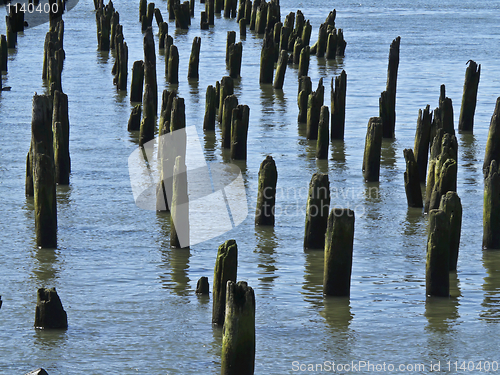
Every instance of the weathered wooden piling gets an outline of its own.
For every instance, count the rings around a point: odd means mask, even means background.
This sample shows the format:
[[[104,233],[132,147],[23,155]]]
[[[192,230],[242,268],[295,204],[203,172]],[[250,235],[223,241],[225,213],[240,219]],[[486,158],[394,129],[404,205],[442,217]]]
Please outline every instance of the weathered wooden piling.
[[[320,26],[318,34],[318,40],[316,44],[316,56],[320,58],[325,56],[326,48],[327,48],[328,34],[328,24],[324,23],[320,25]]]
[[[237,275],[238,253],[237,245],[235,240],[228,240],[219,246],[215,265],[214,272],[212,295],[213,301],[212,320],[212,324],[220,326],[224,325],[226,302],[226,291],[228,281],[236,282]]]
[[[159,39],[159,52],[161,55],[162,51],[165,53],[165,38],[168,34],[168,23],[166,22],[162,22],[159,26],[159,33],[158,31]]]
[[[240,19],[238,23],[239,23],[239,29],[240,39],[242,39],[242,40],[246,38],[246,31],[247,25],[246,20],[247,19],[243,18],[241,19]]]
[[[200,278],[197,283],[196,292],[197,295],[209,295],[209,285],[208,278],[204,276]]]
[[[316,173],[312,177],[309,186],[308,196],[306,210],[304,243],[304,249],[324,249],[325,245],[325,237],[327,225],[330,203],[330,188],[328,174]]]
[[[274,75],[275,51],[275,45],[273,36],[272,32],[267,32],[264,37],[263,42],[261,54],[260,67],[260,84],[272,84]]]
[[[60,185],[68,185],[71,167],[70,161],[69,144],[69,129],[68,106],[68,99],[67,95],[55,90],[54,95],[52,121],[52,127],[54,139],[53,143],[54,151],[55,175],[56,183]]]
[[[140,130],[141,118],[142,108],[140,104],[138,104],[133,107],[128,123],[128,128],[127,126],[128,131],[138,131]]]
[[[214,25],[214,21],[215,15],[214,17],[215,10],[214,6],[215,4],[215,0],[206,0],[205,5],[205,10],[207,17],[207,21],[209,25]]]
[[[318,126],[318,130],[316,152],[316,159],[328,159],[328,148],[330,139],[329,138],[329,111],[327,106],[322,106],[320,112],[320,116]]]
[[[355,215],[351,209],[337,208],[330,211],[327,224],[325,243],[323,294],[329,296],[341,296],[350,297],[350,285],[352,268],[353,248]]]
[[[244,18],[246,22],[246,24],[250,29],[250,26],[252,14],[253,5],[251,0],[246,0],[245,3],[245,11]],[[256,0],[258,1],[260,0]]]
[[[486,172],[484,183],[483,223],[483,238],[482,245],[483,249],[500,249],[500,177],[498,171],[498,164],[496,160],[492,160],[489,168]]]
[[[445,211],[434,209],[429,212],[429,232],[427,244],[426,277],[426,296],[449,297],[449,267],[450,256],[449,251],[450,247],[449,226],[449,221]]]
[[[224,9],[223,16],[225,18],[230,18],[232,13],[235,13],[235,10],[233,10],[233,5],[237,5],[236,4],[233,0],[224,0],[224,4],[223,11]]]
[[[255,297],[253,289],[243,281],[236,283],[229,281],[227,284],[226,309],[226,314],[224,324],[222,343],[221,362],[221,375],[253,375],[255,364]]]
[[[390,47],[387,79],[386,90],[381,95],[379,102],[379,115],[382,119],[383,127],[383,138],[394,138],[395,134],[395,129],[396,113],[395,109],[396,101],[396,93],[397,75],[399,62],[400,38],[399,36],[393,40]]]
[[[288,51],[288,43],[292,29],[293,28],[289,27],[283,26],[280,31],[279,49]]]
[[[404,173],[404,183],[408,206],[413,207],[422,208],[423,206],[422,194],[420,185],[420,181],[418,171],[418,167],[414,157],[413,150],[411,149],[404,149],[403,151],[406,164],[406,170]]]
[[[480,78],[481,65],[477,65],[472,59],[467,62],[469,64],[466,70],[462,101],[458,127],[460,131],[473,131],[474,117],[476,107],[478,86]]]
[[[381,117],[373,117],[369,119],[367,131],[363,161],[363,176],[366,182],[375,182],[379,181],[380,167],[380,163],[382,140],[383,125]]]
[[[1,35],[0,38],[0,72],[7,72],[8,70],[8,51],[7,40],[5,35]]]
[[[188,79],[196,79],[196,81],[199,77],[199,60],[201,44],[201,38],[196,36],[193,40],[190,58],[189,57],[188,75]]]
[[[154,108],[154,98],[153,87],[149,84],[145,84],[144,90],[143,107],[143,118],[140,127],[139,146],[142,146],[148,142],[154,139],[154,133],[156,125],[156,116]]]
[[[500,97],[498,97],[496,101],[494,112],[491,118],[485,152],[483,168],[483,173],[486,174],[490,168],[492,160],[496,160],[497,165],[500,164]]]
[[[285,75],[288,61],[288,54],[286,50],[281,50],[276,70],[273,87],[276,89],[282,90],[284,82]]]
[[[174,90],[169,90],[171,91],[165,89],[162,94],[162,103],[160,112],[159,129],[159,135],[163,135],[169,132],[170,130],[171,115],[172,111],[173,102],[178,93]]]
[[[430,142],[431,141],[430,134],[431,129],[432,115],[430,112],[430,107],[428,104],[422,113],[421,109],[419,110],[414,146],[414,154],[415,160],[417,164],[418,169],[419,181],[425,183],[426,177],[428,158]]]
[[[236,43],[236,32],[234,31],[228,31],[227,33],[226,46],[226,50],[225,61],[227,65],[229,62],[229,49],[232,44]]]
[[[229,72],[229,76],[234,79],[239,78],[241,73],[242,55],[242,51],[243,47],[241,42],[230,45],[228,50],[229,54],[228,61]]]
[[[298,120],[299,123],[307,123],[307,116],[308,98],[312,91],[312,86],[310,77],[304,76],[299,78],[298,93],[298,97],[297,101],[299,109]]]
[[[121,34],[117,36],[117,43],[116,41],[117,48],[117,52],[118,70],[116,76],[116,80],[117,90],[127,90],[128,64],[128,48],[127,43],[123,41],[123,35]]]
[[[130,102],[133,103],[142,102],[143,89],[144,79],[144,62],[141,60],[133,62],[132,72],[132,76],[130,92]]]
[[[165,64],[165,77],[169,76],[168,75],[168,62],[170,55],[170,48],[173,44],[173,37],[167,34],[164,38],[164,44]]]
[[[114,10],[109,4],[102,8],[99,8],[96,14],[96,19],[98,26],[98,47],[99,51],[109,51],[110,49],[111,20]]]
[[[344,140],[345,124],[345,117],[346,95],[346,88],[347,76],[344,69],[339,76],[335,77],[335,85],[332,77],[331,86],[331,140],[337,139]]]
[[[211,84],[207,88],[206,92],[205,113],[203,125],[203,129],[207,131],[211,131],[215,130],[216,112],[217,103],[216,92],[215,88]]]
[[[218,108],[219,110],[218,114],[218,118],[219,122],[222,122],[224,105],[224,101],[227,96],[235,94],[234,93],[234,82],[232,78],[228,76],[224,76],[221,80],[220,82],[219,95],[218,94],[219,99],[218,104],[219,102]]]
[[[68,329],[67,315],[55,288],[39,288],[37,292],[37,303],[35,313],[35,321],[34,325],[36,328],[49,329]]]
[[[183,154],[175,157],[175,163],[173,171],[172,188],[172,201],[170,209],[171,216],[170,247],[173,248],[189,248],[189,215],[188,194],[187,177],[185,161]]]
[[[170,49],[168,61],[168,66],[167,81],[172,84],[178,84],[179,82],[178,78],[179,60],[179,55],[177,46],[171,44]]]
[[[249,107],[246,105],[239,105],[232,110],[231,127],[231,136],[230,155],[231,159],[236,160],[247,160],[247,141],[249,122]]]
[[[308,46],[310,43],[310,39],[312,30],[312,26],[310,24],[309,20],[308,20],[304,23],[301,37],[304,44],[304,46]]]
[[[146,30],[147,28],[148,27],[152,27],[152,23],[154,15],[155,7],[155,3],[151,2],[152,3],[148,3],[146,18],[147,20],[147,25]],[[142,30],[145,31],[145,30],[146,29]]]
[[[175,20],[175,16],[174,5],[180,1],[178,0],[167,0],[167,9],[169,16],[169,20]]]
[[[177,1],[174,5],[175,21],[176,28],[184,29],[188,29],[189,28],[190,20],[189,1],[186,1],[182,4]]]
[[[208,14],[204,11],[202,11],[200,15],[200,29],[203,30],[207,30],[209,29],[209,25],[207,15]]]
[[[453,109],[452,100],[445,95],[445,85],[441,85],[440,89],[439,108],[439,112],[441,121],[441,125],[445,133],[455,134],[453,119],[454,119],[453,113]]]
[[[231,129],[233,109],[237,108],[238,104],[238,98],[234,95],[228,95],[224,100],[223,106],[221,126],[222,148],[231,148]]]
[[[258,190],[257,203],[255,217],[255,225],[267,225],[274,226],[275,218],[276,187],[278,175],[275,163],[272,157],[268,155],[265,160],[261,163],[258,178]]]
[[[142,21],[142,17],[147,15],[147,0],[140,0],[139,3],[139,21]]]
[[[448,192],[442,196],[439,209],[445,212],[446,215],[449,222],[449,242],[450,246],[449,251],[450,258],[449,259],[449,271],[456,271],[457,265],[460,241],[462,220],[462,208],[461,201],[456,192]]]
[[[310,58],[310,48],[309,46],[305,46],[300,52],[299,63],[298,75],[299,77],[308,75],[309,64]]]
[[[255,25],[255,32],[258,34],[264,34],[266,30],[267,15],[268,9],[268,3],[264,1],[262,1],[259,5],[257,9]]]
[[[262,0],[254,0],[252,4],[252,10],[251,10],[249,26],[250,31],[256,30],[255,29],[256,25],[257,11],[260,5],[261,1]]]
[[[300,55],[302,51],[305,46],[301,38],[299,36],[297,39],[296,37],[293,47],[293,56],[292,58],[293,64],[299,64],[300,62]]]
[[[320,115],[324,100],[324,91],[323,80],[324,79],[320,78],[317,89],[308,96],[307,111],[307,117],[306,138],[310,140],[316,140],[318,136],[318,128]]]
[[[149,84],[152,90],[152,94],[151,99],[154,105],[154,116],[156,116],[158,109],[158,103],[156,66],[156,55],[153,35],[152,28],[148,28],[144,36],[143,42],[144,56],[144,85]],[[143,112],[146,112],[145,108]]]
[[[154,16],[157,23],[157,25],[160,29],[160,25],[165,22],[162,16],[161,11],[159,8],[155,8],[154,11]]]
[[[110,49],[115,49],[116,47],[116,34],[117,27],[119,24],[119,13],[115,11],[112,15],[110,25]]]

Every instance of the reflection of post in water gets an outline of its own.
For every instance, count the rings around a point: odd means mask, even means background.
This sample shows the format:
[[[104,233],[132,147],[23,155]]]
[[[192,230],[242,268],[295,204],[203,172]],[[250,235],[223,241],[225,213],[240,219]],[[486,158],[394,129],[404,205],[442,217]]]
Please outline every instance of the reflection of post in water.
[[[34,267],[33,272],[40,285],[50,285],[54,284],[54,280],[58,278],[58,269],[54,266],[57,264],[58,260],[56,252],[56,249],[46,249],[34,248],[33,251],[36,262]]]
[[[459,135],[460,139],[460,145],[461,153],[463,160],[463,164],[460,165],[467,171],[464,175],[465,183],[467,185],[472,185],[477,186],[481,180],[479,177],[478,171],[476,167],[478,159],[478,152],[476,139],[474,135],[470,133],[462,133]]]
[[[332,140],[331,143],[331,159],[333,160],[334,166],[336,170],[340,169],[341,171],[345,171],[346,169],[346,161],[345,148],[345,144],[343,140]]]
[[[487,275],[484,279],[483,287],[484,293],[484,299],[482,305],[484,309],[480,314],[481,318],[488,322],[493,322],[498,323],[500,320],[500,251],[483,251],[483,265],[486,271]]]
[[[259,278],[260,284],[258,290],[268,290],[272,289],[273,281],[279,277],[274,273],[277,269],[275,265],[277,260],[274,258],[275,250],[278,244],[277,238],[274,230],[274,226],[255,226],[256,231],[255,234],[257,238],[257,246],[255,251],[259,254],[258,272],[260,276]]]
[[[353,315],[351,312],[350,300],[349,297],[341,297],[325,296],[323,303],[325,307],[320,311],[320,315],[324,317],[326,321],[333,330],[337,331],[344,331],[348,329],[351,321],[353,319]]]
[[[405,221],[404,222],[404,235],[411,238],[412,236],[419,235],[422,231],[423,227],[425,228],[426,222],[425,217],[421,208],[414,208],[408,207]]]
[[[425,304],[425,315],[428,321],[428,325],[427,328],[433,331],[442,332],[447,332],[451,328],[452,328],[459,316],[458,309],[461,292],[459,286],[459,280],[456,272],[450,272],[449,276],[450,290],[450,297],[427,297]]]
[[[311,303],[315,307],[322,307],[323,299],[323,280],[324,258],[324,251],[312,250],[304,250],[305,258],[305,267],[303,288],[304,300]]]
[[[381,159],[381,165],[389,167],[389,169],[391,169],[395,170],[396,168],[396,156],[395,143],[396,143],[394,139],[389,139],[385,138],[382,140]],[[398,174],[397,178],[400,178],[399,173]]]

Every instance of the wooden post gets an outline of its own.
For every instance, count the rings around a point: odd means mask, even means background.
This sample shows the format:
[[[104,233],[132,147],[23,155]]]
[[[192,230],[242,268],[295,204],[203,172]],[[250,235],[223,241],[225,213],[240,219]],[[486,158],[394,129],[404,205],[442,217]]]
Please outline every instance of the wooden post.
[[[282,90],[284,82],[285,75],[288,61],[288,54],[286,50],[281,50],[276,70],[273,87],[276,89]]]
[[[37,292],[37,303],[35,313],[35,322],[34,324],[35,328],[50,329],[67,329],[68,325],[67,320],[67,315],[63,307],[55,288],[39,288]]]
[[[214,12],[215,14],[214,4],[215,0],[206,0],[205,5],[205,11],[207,15],[208,24],[210,25],[214,25]]]
[[[221,123],[221,127],[222,147],[225,148],[231,148],[231,124],[233,109],[237,108],[238,104],[238,98],[234,95],[229,95],[224,99],[223,108],[223,114]]]
[[[470,60],[467,62],[469,65],[466,70],[465,78],[461,108],[459,120],[459,131],[473,131],[474,115],[476,106],[478,86],[480,78],[480,74],[481,66],[476,64],[476,62]]]
[[[274,226],[275,218],[275,210],[276,188],[278,175],[275,163],[272,157],[268,155],[265,160],[261,163],[258,178],[258,189],[257,204],[255,216],[255,225],[267,225]]]
[[[304,44],[304,46],[308,46],[310,43],[310,39],[312,30],[312,26],[310,24],[309,20],[307,20],[304,25],[303,28],[301,37]]]
[[[414,147],[415,159],[417,164],[419,177],[419,181],[425,183],[426,177],[428,158],[430,142],[431,141],[430,136],[432,118],[432,114],[430,112],[430,107],[431,106],[427,105],[423,112],[419,109],[415,139]]]
[[[241,70],[242,56],[242,43],[240,42],[235,44],[231,44],[228,51],[229,53],[228,66],[229,64],[229,76],[234,79],[240,77]]]
[[[245,13],[244,17],[246,21],[246,24],[249,28],[250,26],[252,13],[253,5],[251,0],[246,0],[245,5]],[[258,1],[260,0],[256,0]]]
[[[492,162],[494,159],[497,163],[497,166],[500,162],[500,100],[499,96],[496,101],[494,112],[491,118],[486,147],[484,159],[483,169],[483,173],[486,174],[490,168]]]
[[[119,63],[117,77],[117,90],[127,90],[128,64],[128,50],[127,43],[122,41],[124,36],[120,35],[119,38],[121,42],[118,45],[118,49]]]
[[[221,14],[221,12],[223,8],[224,4],[224,0],[214,0],[214,10],[215,14]]]
[[[363,176],[366,182],[374,182],[379,181],[381,148],[382,142],[382,132],[383,126],[381,117],[373,117],[369,119],[364,151],[363,166]]]
[[[312,177],[309,185],[309,189],[306,210],[305,230],[304,241],[304,250],[309,249],[324,249],[325,245],[325,237],[327,225],[330,203],[330,188],[328,174],[316,173]]]
[[[237,274],[237,270],[238,248],[235,240],[228,240],[219,246],[214,271],[212,296],[213,300],[212,323],[221,327],[224,323],[225,318],[226,296],[226,289],[228,281],[236,282]]]
[[[167,34],[168,36],[168,23],[166,22],[162,22],[159,26],[159,52],[160,54],[165,52],[165,38]]]
[[[347,44],[345,40],[344,41],[343,30],[341,29],[337,29],[337,35],[336,39],[337,47],[336,55],[341,57],[345,56],[345,49]]]
[[[158,109],[158,103],[156,65],[156,56],[152,28],[148,28],[144,36],[143,42],[144,56],[144,85],[149,84],[151,87],[151,99],[153,103],[154,116],[156,116]]]
[[[299,123],[307,123],[307,112],[308,98],[312,91],[312,86],[311,82],[310,77],[306,76],[302,76],[304,77],[299,77],[299,82],[298,89],[299,87],[298,98],[298,105],[299,109],[298,120]]]
[[[249,27],[250,31],[255,30],[256,26],[257,11],[261,2],[261,0],[254,0],[252,4],[252,9],[250,17]]]
[[[449,221],[445,212],[441,210],[434,209],[429,212],[429,234],[427,244],[426,279],[426,296],[449,297],[449,262],[450,258],[449,251],[450,246],[449,229]]]
[[[142,109],[140,104],[136,104],[132,110],[131,113],[128,123],[128,131],[138,131],[140,130],[141,116]]]
[[[104,7],[101,12],[96,13],[97,20],[99,28],[98,29],[98,47],[99,51],[109,51],[110,47],[111,20],[112,15],[114,10],[108,6]]]
[[[52,121],[52,129],[54,138],[53,142],[56,183],[60,185],[69,185],[70,165],[69,140],[68,98],[67,95],[55,90],[54,95]]]
[[[264,34],[266,31],[267,14],[268,10],[268,3],[264,1],[262,1],[258,7],[256,15],[255,30],[256,34]]]
[[[347,76],[344,69],[339,76],[335,77],[335,86],[333,77],[331,83],[331,140],[337,139],[344,140],[345,124],[345,117],[346,95],[346,86]]]
[[[147,0],[140,0],[139,5],[139,21],[141,21],[143,16],[146,16],[147,12]]]
[[[422,194],[421,190],[419,177],[418,172],[418,167],[414,157],[413,150],[411,149],[404,149],[403,151],[406,164],[406,170],[404,173],[404,183],[408,206],[413,207],[422,208],[423,206]]]
[[[484,182],[484,193],[483,216],[483,240],[482,245],[483,249],[500,249],[500,177],[498,173],[497,161],[492,159],[489,169],[487,170]]]
[[[249,107],[246,105],[239,105],[232,110],[231,129],[231,140],[230,153],[231,159],[236,160],[247,160],[247,140],[249,121]]]
[[[379,109],[383,124],[383,138],[394,138],[395,134],[395,124],[396,114],[395,110],[396,96],[396,90],[397,76],[399,61],[400,38],[399,36],[392,41],[390,48],[387,80],[386,89],[381,95],[379,102]]]
[[[140,126],[139,146],[142,146],[148,142],[154,139],[154,134],[156,122],[156,117],[154,109],[154,98],[153,89],[150,84],[145,84],[144,90],[143,107],[143,119]]]
[[[439,107],[439,111],[441,118],[441,125],[445,133],[455,134],[453,119],[454,119],[453,112],[452,100],[445,95],[445,85],[441,85],[440,90]]]
[[[171,44],[170,49],[168,63],[168,68],[167,81],[172,84],[178,84],[179,82],[178,77],[179,59],[179,55],[178,51],[177,46]]]
[[[305,46],[303,43],[301,38],[299,37],[300,38],[296,38],[294,43],[293,50],[293,64],[299,64],[300,62],[300,55],[302,51]]]
[[[175,163],[173,171],[172,188],[172,201],[170,209],[171,214],[170,237],[170,244],[171,248],[189,248],[189,216],[187,176],[186,167],[183,154],[175,157]]]
[[[156,4],[152,2],[148,4],[146,17],[147,19],[147,27],[152,27],[152,23],[154,15],[155,5]]]
[[[211,131],[215,130],[216,110],[216,93],[215,88],[211,85],[207,86],[206,95],[205,114],[204,118],[203,129],[206,131]]]
[[[260,68],[260,84],[272,84],[274,73],[274,66],[275,60],[274,56],[275,52],[275,45],[272,33],[270,32],[265,34],[261,53]]]
[[[134,62],[132,70],[132,76],[130,92],[130,102],[135,103],[142,102],[143,89],[144,79],[144,62],[141,60]]]
[[[245,19],[245,11],[246,1],[244,0],[239,0],[238,8],[237,13],[236,21],[239,25],[241,20],[241,19]]]
[[[301,50],[300,54],[299,63],[298,75],[299,77],[308,75],[309,64],[310,58],[310,46],[306,46]]]
[[[160,115],[159,128],[159,135],[167,134],[170,130],[171,116],[172,112],[173,102],[178,93],[174,90],[169,91],[165,89],[162,94],[162,103]]]
[[[219,103],[218,109],[219,107],[218,118],[219,122],[222,122],[223,115],[224,101],[227,96],[235,94],[234,93],[234,82],[232,78],[228,76],[224,76],[221,80],[220,84],[219,95],[219,99],[218,103]]]
[[[292,28],[290,27],[283,26],[281,29],[280,33],[280,37],[279,46],[280,50],[284,50],[288,51],[288,44]]]
[[[328,24],[324,23],[320,25],[320,26],[318,34],[318,40],[316,46],[316,56],[319,58],[324,57],[326,52],[328,37]]]
[[[199,76],[198,67],[199,69],[199,59],[201,43],[201,38],[196,36],[193,40],[191,53],[189,61],[188,74],[188,79],[194,79],[198,80]]]
[[[247,25],[246,20],[247,19],[243,18],[239,20],[239,27],[240,39],[244,40],[246,37],[246,29]]]
[[[236,32],[234,31],[229,31],[227,32],[226,47],[226,52],[225,61],[227,65],[229,62],[229,49],[232,44],[236,43]]]
[[[449,242],[450,246],[449,251],[450,258],[449,259],[449,271],[456,271],[457,265],[460,241],[462,220],[462,208],[461,201],[456,192],[449,191],[444,195],[442,196],[439,209],[445,212],[449,223]]]
[[[182,3],[176,2],[174,6],[175,20],[175,24],[177,28],[183,29],[187,29],[189,28],[190,18],[189,6],[189,2],[188,0],[186,5],[185,3],[187,2]]]
[[[7,72],[8,70],[8,51],[7,40],[5,35],[1,35],[0,40],[0,57],[1,55],[0,64],[0,72]]]
[[[336,58],[337,48],[338,46],[337,35],[334,28],[333,32],[329,33],[327,37],[327,39],[325,57],[328,60],[332,60]]]
[[[173,44],[173,40],[172,36],[168,35],[165,35],[164,41],[165,61],[165,77],[168,77],[168,64],[170,56],[170,48]]]
[[[226,309],[226,314],[224,324],[222,344],[221,363],[221,375],[253,375],[255,364],[255,296],[252,288],[248,286],[246,282],[241,281],[236,284],[230,280],[227,284]]]
[[[200,15],[200,29],[203,30],[207,30],[209,29],[209,25],[206,11],[202,11]],[[207,4],[206,2],[205,4]]]
[[[440,159],[436,164],[436,169],[435,174],[436,174],[434,186],[432,191],[430,203],[429,208],[430,210],[438,208],[442,197],[444,195],[449,191],[456,191],[457,177],[457,164],[456,160],[449,158],[442,164]]]
[[[308,95],[307,112],[307,121],[306,138],[310,140],[316,140],[318,135],[318,128],[320,115],[324,100],[324,91],[323,80],[324,79],[320,78],[317,90]]]
[[[179,0],[167,0],[167,8],[169,15],[169,20],[175,20],[175,14],[174,7],[176,3],[178,3]]]
[[[316,153],[316,159],[328,159],[329,133],[329,111],[327,106],[322,106],[321,108],[319,121],[318,126],[318,131]]]
[[[154,16],[156,20],[158,28],[163,22],[164,24],[164,20],[161,13],[160,9],[156,8],[154,8]]]
[[[117,27],[119,24],[119,13],[115,11],[112,15],[110,25],[110,49],[115,49],[116,47],[116,31]]]
[[[200,278],[197,283],[196,292],[197,295],[209,295],[209,285],[208,278],[203,276],[203,277]]]
[[[329,296],[337,296],[350,297],[350,283],[352,268],[354,229],[355,218],[353,210],[348,209],[336,208],[330,211],[327,224],[325,244],[324,271],[323,294]]]

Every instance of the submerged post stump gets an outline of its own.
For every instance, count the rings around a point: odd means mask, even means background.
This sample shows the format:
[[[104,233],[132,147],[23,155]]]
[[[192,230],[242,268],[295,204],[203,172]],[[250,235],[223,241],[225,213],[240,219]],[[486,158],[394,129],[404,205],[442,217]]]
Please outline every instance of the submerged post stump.
[[[429,232],[427,244],[426,277],[426,296],[449,297],[449,264],[450,258],[449,251],[450,247],[449,228],[449,221],[445,212],[441,210],[435,209],[430,211],[429,218]]]
[[[272,84],[273,80],[274,73],[275,53],[275,44],[272,32],[270,31],[265,34],[262,47],[260,65],[260,84]]]
[[[226,52],[225,61],[227,65],[229,62],[229,50],[230,46],[236,43],[236,32],[234,31],[229,31],[227,32],[226,47]]]
[[[300,123],[307,123],[308,99],[309,96],[312,92],[312,86],[311,81],[309,77],[305,76],[306,77],[299,77],[299,89],[297,103],[299,108],[298,121]]]
[[[188,196],[187,175],[184,155],[179,155],[175,157],[175,163],[173,171],[172,186],[172,200],[170,209],[171,217],[170,246],[173,248],[189,248],[189,209]]]
[[[255,298],[253,289],[243,281],[236,283],[229,281],[227,284],[226,309],[226,313],[223,332],[221,362],[221,375],[253,375],[255,364]]]
[[[469,65],[466,70],[465,78],[459,122],[459,131],[473,131],[474,115],[476,106],[478,86],[480,78],[481,65],[477,65],[475,61],[470,60],[467,62]]]
[[[367,133],[365,142],[365,146],[362,169],[364,178],[366,182],[375,182],[379,181],[380,167],[380,162],[382,141],[383,125],[381,117],[373,117],[369,119]]]
[[[489,169],[487,170],[484,182],[484,193],[483,216],[483,238],[482,245],[483,249],[500,249],[500,177],[498,171],[498,164],[496,160],[492,160]]]
[[[306,46],[302,48],[300,52],[299,63],[298,76],[300,77],[309,75],[308,74],[309,65],[310,57],[310,46]]]
[[[491,118],[486,147],[484,159],[483,169],[483,173],[486,174],[490,168],[492,160],[496,160],[497,165],[500,164],[500,97],[498,97],[496,101],[494,112]]]
[[[179,60],[179,55],[177,46],[171,44],[170,49],[168,61],[168,68],[167,81],[172,84],[178,84],[179,82],[178,78]]]
[[[426,177],[429,149],[431,139],[430,138],[432,115],[430,112],[430,107],[431,106],[427,105],[423,112],[419,110],[414,146],[414,155],[416,163],[417,163],[419,179],[420,182],[425,182]]]
[[[269,225],[274,226],[275,218],[275,210],[276,188],[278,175],[275,163],[272,157],[268,155],[265,160],[261,163],[258,178],[258,189],[257,204],[255,216],[255,225]]]
[[[226,289],[228,281],[236,282],[237,274],[237,264],[238,252],[237,245],[235,240],[228,240],[219,246],[215,265],[214,272],[212,296],[213,300],[212,324],[220,326],[224,325],[226,301]]]
[[[450,191],[443,195],[441,199],[439,210],[444,211],[449,222],[449,246],[450,244],[449,253],[450,256],[449,261],[449,271],[456,271],[457,265],[460,241],[462,220],[462,208],[461,201],[456,192],[452,192]]]
[[[199,77],[199,61],[201,42],[201,38],[196,36],[193,40],[190,58],[189,57],[188,78],[189,79],[196,79],[196,81]]]
[[[215,130],[216,112],[216,92],[215,88],[210,84],[207,88],[206,92],[205,113],[203,125],[203,129],[211,131]]]
[[[332,77],[331,86],[331,140],[337,139],[344,140],[345,122],[346,91],[346,86],[347,76],[344,69],[339,76],[335,77],[335,85]]]
[[[321,77],[318,84],[317,90],[308,95],[307,112],[307,117],[306,138],[310,140],[316,140],[318,135],[319,120],[324,100],[324,91],[323,80]]]
[[[322,106],[319,120],[318,129],[317,141],[316,154],[317,159],[328,159],[329,134],[329,111],[327,106]]]
[[[68,99],[67,95],[58,91],[55,91],[53,104],[52,125],[54,137],[53,145],[54,149],[54,158],[56,179],[56,183],[62,185],[69,185],[69,177],[71,168],[69,148],[69,129],[68,106]]]
[[[242,42],[237,42],[239,43],[229,45],[229,57],[228,61],[229,71],[229,76],[232,78],[239,78],[241,73],[242,55]]]
[[[249,107],[246,105],[239,105],[232,110],[231,129],[231,138],[230,153],[231,159],[236,160],[247,160],[247,141],[249,121]]]
[[[395,134],[395,127],[396,113],[395,109],[396,99],[396,93],[397,75],[399,63],[400,38],[399,36],[393,40],[390,47],[387,79],[386,90],[381,95],[379,102],[380,117],[382,118],[383,126],[383,138],[394,138]]]
[[[154,98],[153,89],[150,84],[145,84],[144,92],[143,107],[143,119],[140,126],[139,146],[142,146],[148,142],[154,139],[154,133],[156,125],[156,117],[154,107]]]
[[[353,211],[349,209],[335,208],[330,213],[327,224],[325,243],[323,294],[329,296],[341,296],[350,297],[350,286],[352,267],[354,228],[355,219]]]
[[[197,295],[209,295],[209,285],[208,278],[203,276],[203,277],[200,278],[197,283],[196,292]]]
[[[219,122],[222,122],[223,115],[224,101],[227,96],[235,94],[234,93],[234,82],[232,78],[228,76],[224,76],[221,80],[220,84],[219,95],[219,99],[218,103],[219,103],[218,109],[219,107],[218,118]]]
[[[304,242],[304,249],[324,249],[325,243],[325,237],[327,225],[330,203],[330,188],[328,174],[314,173],[310,181],[306,211],[305,229]]]
[[[413,150],[411,149],[404,149],[403,151],[406,164],[406,170],[404,173],[404,183],[408,206],[413,207],[422,208],[423,206],[422,194],[421,190],[419,177],[418,172],[418,167],[414,157]]]
[[[143,42],[144,56],[144,85],[149,84],[152,90],[151,95],[151,99],[153,103],[154,107],[154,116],[156,116],[158,111],[158,88],[157,84],[156,63],[156,55],[153,35],[152,28],[148,28],[144,36]]]
[[[141,120],[142,108],[140,104],[136,104],[138,105],[135,105],[131,112],[128,123],[128,128],[127,126],[128,131],[139,131],[140,129]]]
[[[281,50],[277,65],[274,81],[273,88],[281,90],[283,87],[284,81],[288,60],[288,54],[286,50]]]
[[[68,326],[67,319],[67,315],[63,308],[61,301],[57,293],[55,288],[47,289],[49,288],[39,288],[37,292],[37,303],[35,313],[35,321],[34,325],[36,328],[49,329],[66,329]]]
[[[0,40],[0,57],[1,55],[0,62],[0,72],[7,72],[8,68],[8,50],[6,37],[5,35],[1,35]]]
[[[130,102],[134,103],[138,102],[142,102],[143,89],[144,79],[144,62],[141,60],[134,62],[132,70],[132,77],[130,93]]]
[[[223,114],[221,124],[222,148],[231,148],[231,122],[233,111],[233,109],[237,108],[238,104],[238,98],[234,95],[229,95],[224,99],[223,110]]]

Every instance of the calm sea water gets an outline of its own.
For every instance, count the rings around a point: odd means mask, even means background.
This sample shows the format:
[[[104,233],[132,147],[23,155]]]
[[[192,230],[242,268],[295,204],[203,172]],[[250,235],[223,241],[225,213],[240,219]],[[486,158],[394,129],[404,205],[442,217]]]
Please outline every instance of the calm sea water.
[[[35,247],[33,201],[24,197],[25,158],[29,148],[32,95],[46,91],[41,78],[43,47],[47,24],[27,30],[9,56],[9,71],[1,80],[13,90],[0,93],[0,293],[4,302],[0,312],[0,373],[17,375],[42,366],[51,374],[216,374],[220,372],[221,330],[211,326],[211,300],[194,295],[197,278],[208,275],[211,285],[218,244],[234,237],[239,247],[238,280],[246,280],[256,293],[256,374],[314,373],[300,370],[300,365],[329,362],[387,364],[404,373],[427,373],[439,363],[441,373],[480,372],[456,369],[465,361],[467,366],[499,362],[500,282],[500,252],[482,250],[482,162],[489,123],[500,88],[498,3],[494,1],[337,1],[281,1],[281,17],[300,8],[313,26],[312,42],[316,41],[318,28],[334,5],[337,10],[337,27],[343,28],[347,46],[345,58],[332,61],[311,57],[310,74],[315,88],[321,76],[325,81],[325,104],[329,104],[329,81],[345,68],[348,76],[345,142],[333,143],[327,163],[314,160],[315,145],[305,139],[305,126],[297,124],[297,67],[288,66],[283,92],[258,84],[261,37],[249,33],[243,43],[242,77],[234,88],[240,102],[251,107],[247,165],[242,165],[250,213],[245,222],[230,232],[187,249],[169,249],[170,216],[140,209],[134,204],[129,178],[127,159],[137,146],[138,136],[125,130],[131,108],[127,95],[117,92],[112,82],[113,53],[98,53],[94,10],[91,0],[83,0],[65,16],[63,89],[69,97],[72,169],[70,187],[58,187],[58,249],[42,249]],[[427,220],[421,211],[407,208],[403,182],[404,163],[403,149],[413,146],[418,109],[438,106],[439,86],[444,83],[453,104],[457,125],[466,63],[471,58],[482,65],[474,134],[457,135],[459,146],[458,190],[464,209],[458,272],[451,275],[452,299],[425,301],[425,261]],[[333,205],[356,209],[356,218],[351,299],[323,299],[322,295],[323,252],[302,250],[307,185],[316,171],[329,172]],[[216,26],[208,31],[199,30],[199,2],[189,31],[177,31],[171,21],[168,26],[180,53],[178,94],[185,99],[187,124],[197,126],[207,160],[228,160],[220,147],[220,131],[204,136],[202,126],[206,87],[227,74],[224,57],[227,30],[238,30],[236,21],[216,18]],[[380,184],[364,184],[360,167],[368,118],[378,115],[378,99],[385,86],[389,45],[398,34],[402,38],[398,81],[396,140],[383,142]],[[275,159],[279,173],[276,228],[254,228],[258,166],[268,153]],[[69,330],[61,332],[41,331],[33,329],[37,287],[56,287],[68,314]],[[129,67],[143,56],[137,1],[115,0],[129,51]],[[201,36],[200,81],[187,83],[186,75],[193,37]],[[157,55],[159,92],[169,87],[164,77],[164,56]],[[374,373],[377,369],[358,368],[353,373]],[[156,3],[167,19],[165,0]]]

